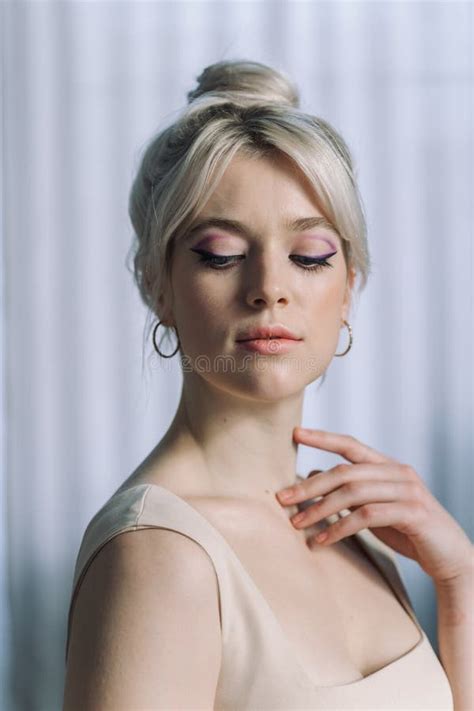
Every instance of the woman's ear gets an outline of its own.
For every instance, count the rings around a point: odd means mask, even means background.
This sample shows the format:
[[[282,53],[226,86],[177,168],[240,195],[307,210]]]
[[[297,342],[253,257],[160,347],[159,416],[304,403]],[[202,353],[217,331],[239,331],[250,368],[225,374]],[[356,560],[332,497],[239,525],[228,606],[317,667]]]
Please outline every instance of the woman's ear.
[[[156,314],[163,325],[169,327],[174,326],[173,295],[173,291],[171,279],[169,272],[165,272],[155,295],[155,302],[156,306],[155,310]]]
[[[350,267],[347,273],[345,293],[344,298],[342,311],[341,318],[344,320],[348,320],[349,313],[351,304],[352,293],[356,277],[356,270],[352,267]]]
[[[156,309],[156,313],[158,317],[162,324],[169,327],[174,325],[174,321],[171,302],[170,298],[166,292],[161,292],[158,297]]]

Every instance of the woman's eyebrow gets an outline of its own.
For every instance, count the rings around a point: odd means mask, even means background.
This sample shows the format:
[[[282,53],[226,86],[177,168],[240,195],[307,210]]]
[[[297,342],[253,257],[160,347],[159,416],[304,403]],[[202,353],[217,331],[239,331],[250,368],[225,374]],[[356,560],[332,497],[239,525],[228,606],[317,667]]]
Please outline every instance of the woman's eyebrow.
[[[199,222],[190,229],[186,234],[186,239],[190,238],[198,231],[210,227],[217,227],[245,237],[253,237],[253,231],[243,223],[233,219],[209,217]],[[304,217],[286,221],[285,226],[292,231],[299,231],[309,229],[313,227],[323,227],[331,231],[336,234],[338,234],[337,230],[322,216],[315,216],[311,217]]]

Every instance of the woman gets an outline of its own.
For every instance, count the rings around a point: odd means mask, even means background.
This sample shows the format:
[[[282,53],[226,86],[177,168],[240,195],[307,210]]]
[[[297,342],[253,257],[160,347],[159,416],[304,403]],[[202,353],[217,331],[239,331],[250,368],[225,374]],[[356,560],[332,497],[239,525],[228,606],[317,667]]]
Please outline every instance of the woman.
[[[180,353],[184,381],[179,406],[166,435],[88,524],[76,562],[68,630],[68,660],[64,708],[99,709],[465,709],[470,701],[472,546],[464,531],[433,497],[415,471],[349,436],[299,428],[305,386],[323,376],[333,357],[347,354],[352,342],[349,311],[357,277],[364,287],[370,268],[363,212],[348,147],[327,122],[299,111],[297,90],[281,73],[254,62],[222,62],[205,68],[182,116],[151,142],[141,163],[130,197],[130,213],[137,239],[133,268],[143,301],[158,319],[153,331],[153,345],[164,358]],[[398,572],[394,551],[416,560],[437,585],[441,665],[415,615]],[[347,461],[327,471],[313,470],[307,480],[294,473],[298,443],[337,453]],[[173,327],[178,340],[173,353],[164,353],[156,340],[158,326]],[[336,354],[341,326],[350,337],[346,349]]]

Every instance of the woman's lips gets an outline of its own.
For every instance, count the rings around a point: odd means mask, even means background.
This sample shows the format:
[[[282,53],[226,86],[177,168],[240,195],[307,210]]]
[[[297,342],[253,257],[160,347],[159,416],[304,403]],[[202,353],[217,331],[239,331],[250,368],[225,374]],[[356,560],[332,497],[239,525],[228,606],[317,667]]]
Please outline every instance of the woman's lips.
[[[262,338],[254,339],[242,341],[237,341],[237,344],[247,350],[267,355],[277,355],[286,353],[292,350],[301,340],[282,338],[274,338],[270,339]]]

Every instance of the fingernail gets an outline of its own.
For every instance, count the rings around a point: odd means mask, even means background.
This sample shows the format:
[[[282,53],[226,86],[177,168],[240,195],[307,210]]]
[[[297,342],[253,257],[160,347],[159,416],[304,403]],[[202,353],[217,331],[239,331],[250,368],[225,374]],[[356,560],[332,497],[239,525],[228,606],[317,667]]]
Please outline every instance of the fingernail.
[[[294,493],[292,488],[287,488],[277,492],[279,499],[284,500],[288,500],[292,497]]]

